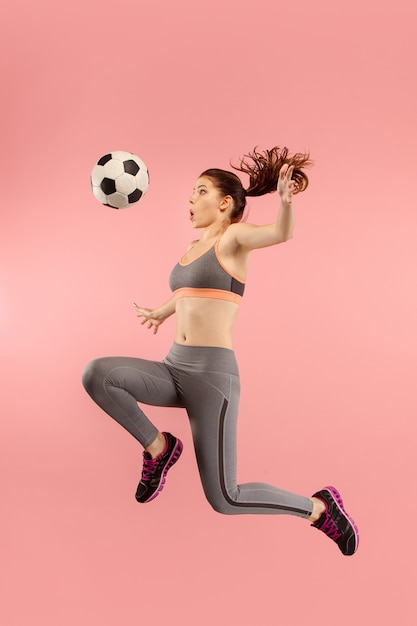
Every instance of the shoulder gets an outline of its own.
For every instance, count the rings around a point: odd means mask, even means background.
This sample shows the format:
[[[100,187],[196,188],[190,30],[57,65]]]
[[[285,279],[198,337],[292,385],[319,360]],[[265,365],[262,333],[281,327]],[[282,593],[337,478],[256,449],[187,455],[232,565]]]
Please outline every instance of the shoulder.
[[[246,223],[232,224],[224,234],[229,236],[226,244],[230,250],[240,251],[244,250],[248,252],[252,250],[262,248],[281,243],[289,238],[282,237],[276,223],[261,225],[250,224]]]
[[[253,226],[245,222],[243,223],[234,223],[229,226],[220,239],[218,249],[222,257],[227,258],[241,258],[242,254],[246,258],[248,251],[243,247],[241,243],[245,236],[244,233]]]
[[[230,225],[227,229],[222,237],[222,244],[226,247],[230,247],[231,249],[240,247],[242,240],[246,233],[250,232],[255,226],[246,222],[238,222]]]
[[[227,229],[225,233],[225,237],[228,233],[232,238],[236,238],[238,237],[240,233],[245,232],[254,228],[256,228],[256,225],[246,222],[237,222],[239,223],[234,223],[230,225]]]

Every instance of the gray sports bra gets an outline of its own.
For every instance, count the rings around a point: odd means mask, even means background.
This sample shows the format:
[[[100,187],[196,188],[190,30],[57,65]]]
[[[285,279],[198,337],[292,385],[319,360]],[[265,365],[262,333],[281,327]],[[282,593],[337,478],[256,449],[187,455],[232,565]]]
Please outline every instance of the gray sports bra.
[[[229,272],[224,266],[219,258],[218,249],[218,239],[213,246],[205,253],[193,261],[187,264],[182,264],[181,261],[173,268],[169,280],[170,287],[177,298],[186,297],[195,297],[212,298],[230,301],[239,303],[244,292],[245,284],[240,279]]]

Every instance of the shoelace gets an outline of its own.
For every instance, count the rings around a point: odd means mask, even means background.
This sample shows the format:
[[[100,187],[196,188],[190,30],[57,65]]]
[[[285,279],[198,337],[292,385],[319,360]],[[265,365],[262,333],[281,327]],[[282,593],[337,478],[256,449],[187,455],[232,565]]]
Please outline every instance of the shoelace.
[[[333,520],[328,515],[325,520],[319,529],[320,530],[322,531],[328,536],[335,541],[336,541],[342,536],[342,532],[340,532]]]
[[[158,465],[159,461],[160,460],[152,458],[150,459],[144,458],[143,465],[142,476],[142,480],[146,481],[151,479],[154,472],[154,471]]]

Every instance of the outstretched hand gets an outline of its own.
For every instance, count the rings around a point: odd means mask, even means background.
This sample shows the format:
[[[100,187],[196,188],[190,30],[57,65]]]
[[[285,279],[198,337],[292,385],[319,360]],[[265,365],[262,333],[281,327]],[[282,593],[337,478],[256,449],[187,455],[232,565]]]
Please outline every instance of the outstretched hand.
[[[292,174],[294,170],[294,166],[289,166],[288,164],[284,164],[280,169],[277,187],[280,196],[282,201],[291,206],[293,194],[296,190],[296,182],[292,178]]]
[[[133,305],[135,309],[137,317],[142,318],[141,325],[145,325],[146,323],[148,329],[153,329],[153,334],[156,334],[160,325],[161,325],[164,320],[162,319],[157,319],[153,317],[154,311],[146,308],[140,307],[135,303]]]

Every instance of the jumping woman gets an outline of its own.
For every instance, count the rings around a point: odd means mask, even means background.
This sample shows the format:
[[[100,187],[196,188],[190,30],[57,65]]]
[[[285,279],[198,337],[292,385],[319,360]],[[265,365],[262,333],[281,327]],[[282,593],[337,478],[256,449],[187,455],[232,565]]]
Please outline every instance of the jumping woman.
[[[151,502],[163,489],[168,471],[180,457],[183,446],[181,441],[170,433],[158,431],[137,404],[185,408],[189,418],[201,481],[207,500],[217,512],[225,514],[287,514],[303,517],[334,541],[345,556],[355,554],[359,541],[357,526],[345,511],[340,494],[334,487],[328,486],[307,497],[288,492],[265,483],[236,484],[236,432],[240,386],[238,368],[233,349],[232,330],[244,291],[250,253],[256,249],[280,244],[292,238],[294,229],[293,196],[307,188],[308,178],[302,169],[310,164],[308,154],[289,155],[287,148],[276,147],[262,152],[254,151],[245,156],[234,169],[249,174],[250,186],[245,190],[239,177],[232,172],[216,169],[205,170],[197,180],[190,199],[190,217],[193,228],[201,230],[200,238],[192,242],[171,273],[170,284],[173,296],[155,310],[134,305],[136,314],[154,334],[169,316],[176,314],[176,331],[173,345],[165,359],[160,362],[128,357],[108,357],[96,359],[88,364],[83,375],[83,386],[95,402],[137,439],[143,448],[143,471],[136,493],[136,501],[143,503]],[[247,197],[263,195],[278,190],[281,202],[276,222],[267,226],[241,222]]]

